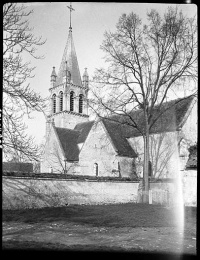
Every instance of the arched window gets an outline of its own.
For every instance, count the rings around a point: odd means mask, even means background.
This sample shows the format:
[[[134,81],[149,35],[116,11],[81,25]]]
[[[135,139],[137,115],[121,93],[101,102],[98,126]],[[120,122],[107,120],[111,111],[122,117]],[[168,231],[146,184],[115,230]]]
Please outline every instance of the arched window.
[[[98,164],[96,163],[94,163],[94,172],[97,177],[98,175]]]
[[[83,113],[83,96],[81,93],[79,96],[79,113]]]
[[[72,90],[70,93],[70,111],[74,111],[74,93]]]
[[[63,111],[63,92],[61,90],[60,95],[60,111]]]
[[[118,167],[119,177],[121,177],[121,173],[120,162],[118,162]]]
[[[53,113],[56,113],[56,94],[53,94],[52,98],[53,102]]]

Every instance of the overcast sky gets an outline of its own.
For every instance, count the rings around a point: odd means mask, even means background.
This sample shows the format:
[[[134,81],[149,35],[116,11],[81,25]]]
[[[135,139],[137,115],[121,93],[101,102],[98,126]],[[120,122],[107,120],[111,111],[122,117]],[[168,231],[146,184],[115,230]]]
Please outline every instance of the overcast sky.
[[[86,66],[88,69],[89,76],[92,76],[94,69],[105,65],[103,59],[104,54],[100,49],[103,39],[103,35],[105,31],[114,31],[119,18],[124,13],[128,14],[131,12],[137,13],[139,15],[143,22],[145,22],[147,12],[154,8],[162,14],[170,4],[122,3],[109,3],[73,2],[72,7],[76,10],[72,12],[72,32],[77,56],[81,75],[82,75]],[[24,60],[30,60],[33,66],[37,66],[34,72],[35,77],[29,81],[31,88],[45,97],[49,96],[50,79],[50,75],[52,71],[52,67],[56,66],[56,72],[58,72],[68,35],[69,29],[69,9],[66,7],[71,4],[68,2],[62,3],[50,2],[34,2],[32,3],[26,3],[27,11],[31,9],[34,13],[29,16],[29,26],[34,28],[33,32],[35,36],[42,36],[43,39],[46,39],[46,43],[38,48],[38,53],[46,57],[42,60],[32,60],[29,56],[24,56]],[[35,136],[37,144],[41,141],[45,134],[45,119],[42,114],[34,113],[34,118],[27,121],[29,134]],[[193,17],[197,12],[196,6],[192,4],[184,4],[180,6],[184,13],[191,17]]]

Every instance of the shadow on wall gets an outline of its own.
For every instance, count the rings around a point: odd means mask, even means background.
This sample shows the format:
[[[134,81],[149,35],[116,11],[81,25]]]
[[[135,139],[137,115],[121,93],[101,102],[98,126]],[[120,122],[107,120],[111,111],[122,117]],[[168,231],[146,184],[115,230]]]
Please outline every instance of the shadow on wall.
[[[67,204],[95,204],[118,203],[136,202],[137,198],[138,182],[101,181],[79,180],[53,179],[20,178],[7,177],[3,176],[3,209],[33,208],[50,207],[54,207],[63,206]]]
[[[37,208],[48,207],[55,207],[64,206],[67,204],[93,204],[126,203],[130,202],[135,203],[141,203],[143,181],[119,180],[106,180],[102,178],[96,179],[90,179],[90,177],[83,179],[76,175],[77,179],[67,179],[63,177],[57,178],[43,177],[23,177],[3,176],[3,209]],[[173,205],[174,199],[176,196],[176,189],[172,179],[164,179],[160,180],[150,181],[150,185],[152,204],[159,204],[169,206]],[[190,206],[196,206],[196,189],[195,191],[196,179],[195,177],[190,176],[191,181],[189,183],[188,178],[185,178],[184,191],[183,189],[185,205]],[[193,194],[191,191],[192,188]]]
[[[31,208],[50,207],[54,207],[67,204],[70,196],[80,196],[80,194],[74,191],[72,192],[67,185],[67,195],[66,192],[66,188],[62,185],[58,185],[57,182],[49,180],[43,182],[39,180],[23,179],[18,179],[8,178],[3,181],[3,208],[11,209],[14,208]]]

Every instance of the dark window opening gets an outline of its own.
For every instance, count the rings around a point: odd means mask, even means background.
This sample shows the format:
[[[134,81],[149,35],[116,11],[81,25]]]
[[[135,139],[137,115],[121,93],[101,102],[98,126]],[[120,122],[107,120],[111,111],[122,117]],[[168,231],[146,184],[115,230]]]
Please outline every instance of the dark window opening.
[[[96,163],[94,163],[94,167],[95,175],[98,176],[98,164]]]
[[[81,93],[79,96],[79,113],[83,113],[83,96]]]
[[[70,93],[70,111],[74,111],[74,93],[72,90]]]
[[[56,94],[54,94],[53,97],[53,113],[56,113]]]
[[[63,92],[60,92],[60,111],[63,111]]]

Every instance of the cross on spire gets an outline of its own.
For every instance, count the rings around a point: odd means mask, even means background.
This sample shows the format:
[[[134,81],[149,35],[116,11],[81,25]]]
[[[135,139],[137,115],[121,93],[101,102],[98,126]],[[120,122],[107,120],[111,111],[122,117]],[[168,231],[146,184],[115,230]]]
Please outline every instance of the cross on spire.
[[[72,3],[70,1],[70,6],[66,6],[69,8],[70,12],[70,25],[69,29],[72,30],[71,23],[71,12],[76,10],[72,8]]]

